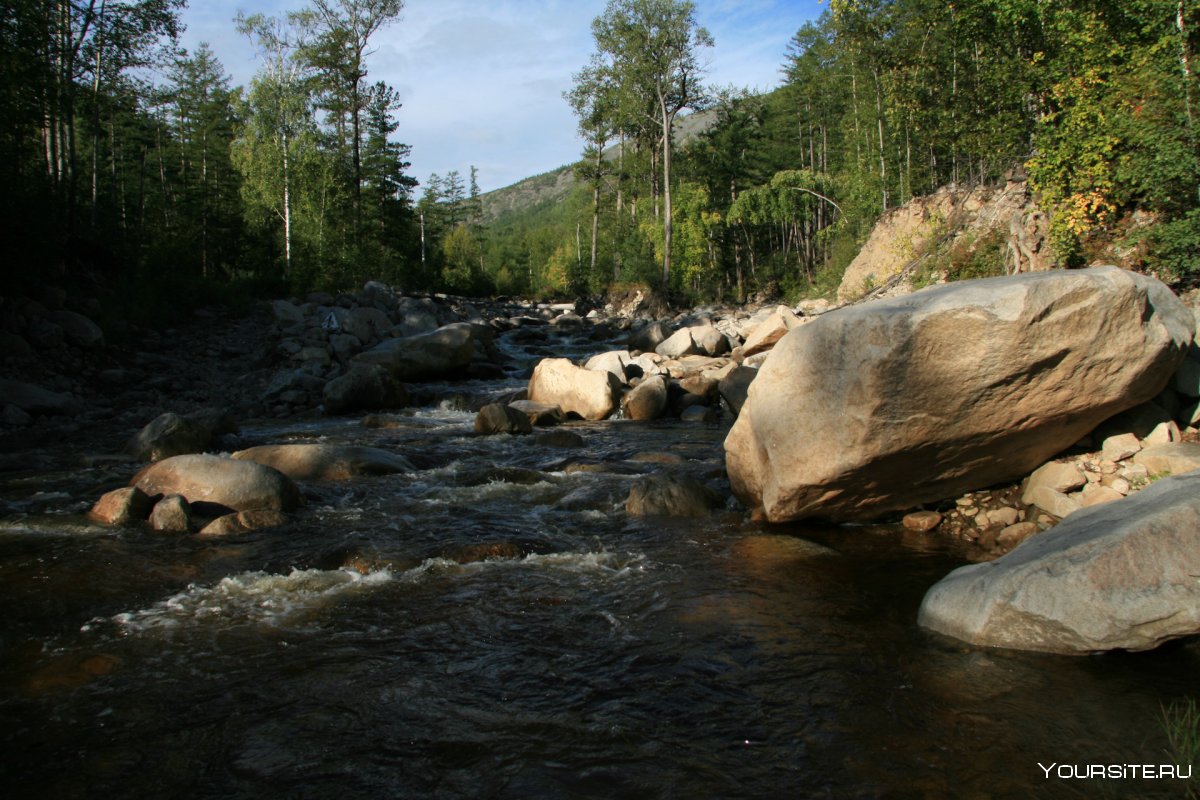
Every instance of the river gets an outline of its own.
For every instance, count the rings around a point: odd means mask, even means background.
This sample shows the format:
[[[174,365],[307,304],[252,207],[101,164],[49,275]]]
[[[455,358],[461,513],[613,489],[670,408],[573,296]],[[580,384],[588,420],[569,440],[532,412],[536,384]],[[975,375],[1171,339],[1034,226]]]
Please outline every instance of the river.
[[[0,785],[6,797],[569,798],[1179,797],[1181,781],[1059,778],[1049,765],[1171,763],[1161,722],[1163,705],[1194,691],[1200,652],[1194,644],[1148,653],[1069,658],[980,650],[922,631],[914,623],[924,590],[965,559],[949,542],[884,525],[836,528],[752,523],[736,508],[700,520],[634,518],[622,510],[631,482],[649,471],[678,470],[719,482],[726,425],[613,421],[567,425],[586,440],[582,450],[540,446],[530,437],[472,436],[473,414],[448,395],[497,396],[520,385],[514,380],[442,386],[440,402],[394,416],[392,428],[365,428],[357,418],[246,423],[242,436],[252,442],[314,441],[376,445],[409,455],[416,472],[306,487],[307,507],[286,527],[217,540],[95,526],[83,514],[102,490],[127,481],[132,467],[117,463],[0,475],[0,495],[9,510],[0,522]],[[463,563],[466,548],[482,544],[507,557]]]

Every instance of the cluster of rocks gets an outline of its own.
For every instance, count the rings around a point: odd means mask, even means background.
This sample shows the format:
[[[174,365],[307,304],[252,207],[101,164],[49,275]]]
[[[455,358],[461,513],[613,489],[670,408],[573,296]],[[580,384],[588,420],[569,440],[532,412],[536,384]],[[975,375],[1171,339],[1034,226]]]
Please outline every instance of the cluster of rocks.
[[[322,405],[329,413],[405,406],[409,403],[405,381],[502,376],[503,355],[494,347],[494,328],[474,306],[451,297],[407,297],[378,282],[368,282],[359,293],[334,296],[324,293],[311,293],[305,301],[277,300],[272,305],[278,343],[275,354],[287,364],[276,372],[261,397],[268,411],[280,417]]]
[[[942,508],[905,514],[902,521],[906,528],[957,537],[978,547],[982,559],[991,559],[1010,551],[1028,537],[1047,530],[1082,509],[1120,500],[1141,490],[1160,477],[1200,469],[1200,445],[1195,427],[1182,432],[1174,422],[1161,424],[1142,440],[1134,433],[1114,435],[1105,440],[1101,450],[1078,453],[1046,463],[1018,484],[966,493]]]
[[[94,353],[105,346],[105,335],[93,318],[101,311],[96,299],[76,300],[57,287],[45,287],[39,300],[26,297],[0,298],[0,364],[7,376],[23,375],[38,376],[37,384],[5,379],[0,389],[0,426],[18,428],[30,425],[36,417],[70,415],[78,412],[81,407],[79,397],[84,391],[84,381],[99,369],[94,360]]]
[[[529,432],[531,426],[553,424],[568,418],[600,420],[615,416],[636,421],[649,421],[665,417],[704,423],[716,422],[725,407],[734,415],[740,411],[750,384],[772,347],[789,331],[807,321],[784,305],[739,313],[698,312],[670,320],[611,318],[601,324],[626,334],[626,349],[604,351],[576,362],[566,358],[543,358],[534,368],[526,391],[508,403],[481,410],[476,428],[480,433]]]
[[[157,460],[136,473],[128,486],[105,493],[89,512],[92,520],[109,525],[147,524],[152,530],[175,533],[198,533],[202,536],[220,536],[282,525],[288,520],[287,514],[303,505],[301,481],[343,481],[362,476],[412,471],[413,466],[406,458],[384,449],[364,446],[313,444],[288,444],[251,447],[228,456],[200,453],[174,455]]]
[[[837,520],[875,519],[920,503],[951,507],[907,514],[904,525],[923,531],[942,526],[974,540],[999,558],[957,570],[928,591],[920,613],[922,626],[975,644],[1065,653],[1150,649],[1168,640],[1200,633],[1200,588],[1195,581],[1200,533],[1200,452],[1195,425],[1200,371],[1195,317],[1179,299],[1155,279],[1111,267],[965,282],[841,310],[787,335],[764,365],[725,443],[730,484],[741,500],[768,521],[821,517]]]

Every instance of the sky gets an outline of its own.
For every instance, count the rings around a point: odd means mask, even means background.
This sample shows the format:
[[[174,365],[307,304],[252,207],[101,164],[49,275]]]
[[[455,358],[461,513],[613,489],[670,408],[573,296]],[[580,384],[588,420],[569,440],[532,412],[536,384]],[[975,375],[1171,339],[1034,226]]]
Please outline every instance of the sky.
[[[480,189],[486,192],[576,161],[583,149],[575,118],[562,96],[595,49],[590,26],[593,19],[603,13],[606,0],[408,0],[399,20],[375,34],[367,65],[369,82],[384,80],[398,91],[401,101],[396,139],[412,147],[410,175],[424,183],[431,173],[443,175],[456,168],[465,178],[472,164],[478,168]],[[716,46],[700,52],[708,85],[766,90],[779,86],[786,44],[805,21],[816,18],[822,10],[820,0],[695,0],[698,22],[712,33]],[[305,0],[191,0],[182,17],[186,29],[180,43],[190,50],[207,41],[237,85],[247,85],[258,67],[254,46],[238,34],[232,21],[238,12],[276,14],[303,7]]]

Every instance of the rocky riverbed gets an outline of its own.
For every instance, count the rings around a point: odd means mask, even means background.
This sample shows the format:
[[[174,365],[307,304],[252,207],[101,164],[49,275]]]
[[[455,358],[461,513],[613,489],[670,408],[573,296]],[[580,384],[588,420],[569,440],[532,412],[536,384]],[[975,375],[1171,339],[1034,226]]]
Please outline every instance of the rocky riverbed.
[[[1105,609],[1087,599],[1190,548],[1185,535],[1148,548],[1137,500],[1185,518],[1177,486],[1157,477],[1190,469],[1196,396],[1191,336],[1154,320],[1183,318],[1164,296],[1136,322],[1166,357],[1131,388],[1127,407],[1047,462],[938,498],[914,492],[869,523],[781,519],[727,468],[738,425],[791,413],[839,378],[839,349],[824,348],[826,379],[768,392],[760,379],[795,338],[829,337],[845,313],[822,306],[695,310],[669,316],[642,297],[595,308],[408,296],[375,284],[353,294],[280,300],[245,318],[211,310],[166,332],[135,331],[136,346],[57,344],[11,360],[0,486],[0,599],[10,611],[0,635],[5,785],[65,798],[105,792],[360,795],[505,797],[684,792],[733,796],[908,793],[1068,797],[1073,787],[1047,783],[1036,762],[1161,759],[1160,708],[1192,690],[1197,659],[1193,644],[1095,660],[1020,654],[1000,647],[1074,653],[1151,647],[1192,633],[1190,585],[1173,577],[1137,617],[1101,611],[1104,628],[1066,620],[1021,639],[995,620],[1042,608],[1004,581],[1017,555],[1025,575],[1047,571],[1021,554],[1091,553],[1101,580],[1068,583],[1076,608]],[[898,332],[924,336],[913,306],[877,305]],[[1078,314],[1090,290],[1045,304],[1040,320]],[[864,324],[844,346],[897,347]],[[924,452],[906,466],[914,488],[940,460]],[[953,594],[980,581],[997,600],[968,605]],[[941,348],[902,346],[909,369]],[[1155,797],[1173,787],[1132,783],[1119,790]],[[938,372],[943,397],[957,396],[949,383],[963,368]],[[970,560],[992,571],[941,578]],[[1035,372],[1063,360],[1034,358]],[[1175,557],[1173,576],[1195,569]]]

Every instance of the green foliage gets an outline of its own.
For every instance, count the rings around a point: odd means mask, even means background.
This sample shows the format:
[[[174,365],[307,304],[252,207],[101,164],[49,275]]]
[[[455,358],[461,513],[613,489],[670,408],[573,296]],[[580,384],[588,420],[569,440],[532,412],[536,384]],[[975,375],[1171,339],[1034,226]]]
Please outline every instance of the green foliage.
[[[1200,209],[1192,209],[1181,217],[1153,226],[1139,238],[1148,244],[1150,253],[1146,260],[1162,273],[1163,279],[1178,280],[1186,276],[1200,273]]]
[[[933,249],[922,262],[914,277],[914,285],[919,287],[943,280],[957,281],[1006,275],[1006,263],[1007,235],[1005,231],[995,229],[979,238],[970,234],[962,234],[945,243],[938,243],[939,237],[935,235],[931,237]]]
[[[442,251],[444,260],[443,279],[445,287],[455,293],[469,295],[486,293],[482,265],[483,252],[479,242],[465,223],[458,223],[442,241]]]
[[[1168,743],[1167,754],[1172,763],[1180,766],[1187,765],[1194,767],[1200,762],[1200,708],[1193,697],[1186,697],[1174,701],[1162,709],[1162,727],[1166,735]],[[1190,782],[1185,788],[1186,796],[1190,798],[1200,797],[1200,789]]]
[[[432,176],[415,204],[406,146],[397,142],[399,102],[395,89],[367,78],[373,37],[399,17],[402,0],[313,0],[299,12],[237,20],[261,54],[261,69],[247,87],[233,88],[210,50],[175,51],[180,0],[66,3],[52,16],[42,0],[11,0],[0,14],[0,173],[6,187],[0,243],[12,254],[11,285],[70,279],[80,264],[205,295],[189,282],[222,286],[272,281],[296,290],[351,287],[371,277],[420,288],[570,297],[625,281],[647,281],[694,302],[783,290],[790,297],[828,295],[881,212],[942,186],[996,183],[1023,163],[1051,215],[1050,239],[1062,265],[1083,264],[1107,247],[1120,247],[1135,266],[1175,280],[1200,272],[1200,157],[1200,5],[1169,0],[961,0],[832,0],[825,14],[799,28],[782,57],[784,84],[769,94],[701,90],[699,52],[713,44],[687,0],[611,0],[593,25],[596,50],[567,93],[586,145],[573,188],[522,212],[484,218],[477,171]],[[998,273],[1004,264],[1002,242],[960,240],[929,254],[927,272],[962,278]],[[156,61],[170,64],[159,87],[145,84],[143,68]]]

